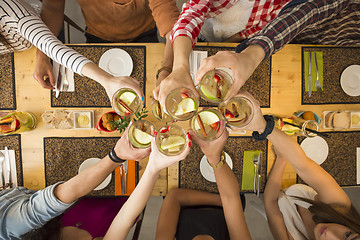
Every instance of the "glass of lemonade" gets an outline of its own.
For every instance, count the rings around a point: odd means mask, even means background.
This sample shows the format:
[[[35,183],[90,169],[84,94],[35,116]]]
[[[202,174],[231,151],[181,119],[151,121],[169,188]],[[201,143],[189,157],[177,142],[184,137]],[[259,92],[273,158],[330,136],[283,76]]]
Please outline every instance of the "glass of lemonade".
[[[191,90],[187,88],[177,88],[170,92],[166,99],[165,105],[167,112],[173,119],[182,121],[190,119],[195,114],[197,110],[199,105],[199,101],[197,97],[192,90]]]
[[[197,113],[191,120],[190,125],[193,130],[201,139],[208,140],[214,140],[220,137],[224,131],[226,127],[225,119],[224,118],[220,111],[217,110],[213,108],[207,108]]]
[[[163,109],[159,101],[157,100],[156,99],[152,105],[152,112],[154,117],[158,120],[162,122],[168,122],[170,121],[170,117],[169,116]]]
[[[225,117],[226,120],[228,124],[234,127],[243,127],[250,123],[253,118],[254,114],[254,108],[253,104],[248,98],[240,96],[237,96],[232,98],[226,103],[220,103],[219,108],[222,113]]]
[[[1,118],[0,119],[0,134],[2,135],[6,135],[10,134],[23,132],[33,130],[36,126],[36,119],[34,115],[30,112],[13,112]]]
[[[122,88],[117,91],[114,94],[112,98],[112,107],[115,111],[115,112],[121,116],[130,116],[134,114],[139,110],[141,103],[141,102],[138,95],[132,89],[126,88]]]
[[[233,77],[224,70],[220,69],[213,69],[204,74],[200,82],[199,91],[202,97],[206,100],[213,103],[220,103],[228,99],[232,93],[232,89],[231,87],[233,83]]]
[[[140,120],[135,122],[130,126],[128,135],[130,143],[136,148],[146,148],[150,146],[151,144],[152,137],[153,137],[155,132],[155,128],[153,124],[145,120]]]
[[[187,142],[187,136],[184,130],[180,126],[172,124],[169,124],[160,128],[156,136],[156,143],[158,148],[160,152],[167,156],[173,156],[178,155],[182,153],[186,147]]]

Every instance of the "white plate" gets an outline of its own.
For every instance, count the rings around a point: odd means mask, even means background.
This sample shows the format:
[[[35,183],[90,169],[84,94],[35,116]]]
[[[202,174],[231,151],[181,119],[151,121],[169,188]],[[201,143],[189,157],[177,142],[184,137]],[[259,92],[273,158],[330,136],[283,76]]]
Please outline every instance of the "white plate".
[[[121,49],[117,48],[114,48],[107,51],[102,55],[99,61],[99,67],[109,73],[116,77],[123,76],[130,76],[132,72],[133,68],[133,62],[130,55],[125,51]]]
[[[92,129],[94,124],[93,125],[94,120],[93,122],[94,116],[93,118],[94,112],[93,110],[87,111],[75,110],[77,111],[73,111],[74,117],[74,129]],[[83,115],[88,116],[89,122],[87,125],[83,126],[78,123],[78,118]]]
[[[213,169],[209,164],[205,155],[204,155],[201,160],[200,163],[200,171],[203,177],[207,180],[211,182],[216,182],[214,173]],[[231,169],[233,168],[233,164],[231,159],[229,155],[225,152],[226,160],[227,163]]]
[[[78,172],[79,173],[90,167],[100,161],[102,159],[96,158],[90,158],[86,160],[80,165]],[[112,176],[111,172],[104,181],[93,190],[100,190],[104,188],[110,183]]]
[[[342,72],[340,80],[341,86],[345,93],[350,96],[359,96],[360,94],[360,65],[352,65],[348,67]]]
[[[320,165],[321,164],[325,161],[328,155],[329,150],[327,142],[321,137],[317,136],[316,136],[312,138],[305,138],[301,144],[302,149],[303,149],[307,157],[308,157]]]

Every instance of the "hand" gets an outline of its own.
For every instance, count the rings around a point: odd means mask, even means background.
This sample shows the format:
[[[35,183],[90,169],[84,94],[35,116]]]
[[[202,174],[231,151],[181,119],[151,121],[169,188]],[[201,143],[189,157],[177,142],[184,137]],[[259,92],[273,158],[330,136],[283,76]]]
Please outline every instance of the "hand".
[[[189,132],[191,136],[197,144],[198,144],[202,151],[206,156],[208,160],[211,164],[215,164],[219,162],[220,159],[220,155],[226,143],[226,141],[229,135],[229,134],[226,128],[223,133],[218,139],[211,141],[206,141],[199,138],[190,128]]]
[[[164,109],[165,109],[165,102],[168,95],[171,91],[177,88],[185,87],[191,89],[194,93],[195,95],[199,96],[189,72],[184,69],[178,68],[180,69],[174,69],[172,73],[167,77],[161,81],[160,85],[155,88],[154,93],[154,98],[158,100]]]
[[[263,132],[266,126],[266,120],[265,120],[261,111],[259,102],[250,94],[247,91],[243,90],[241,92],[240,90],[236,96],[242,96],[247,98],[253,103],[254,109],[254,115],[252,120],[249,124],[244,127],[237,128],[235,127],[230,127],[233,129],[241,129],[255,131]]]
[[[163,80],[169,76],[170,74],[171,73],[166,70],[164,70],[160,72],[157,80],[156,81],[156,87],[158,87],[162,81]]]
[[[53,75],[53,67],[48,57],[42,53],[40,55],[40,52],[37,56],[35,68],[33,75],[33,78],[37,81],[38,81],[40,85],[44,88],[49,89],[54,89],[55,83],[55,79]]]
[[[199,69],[196,75],[196,79],[195,84],[198,85],[203,75],[207,72],[215,68],[222,67],[230,68],[232,71],[234,80],[233,87],[233,93],[231,97],[235,96],[239,90],[245,83],[252,74],[256,68],[264,58],[265,54],[264,50],[258,45],[251,45],[242,52],[240,53],[235,53],[227,51],[221,51],[213,56],[207,58],[202,61]]]
[[[141,101],[143,101],[143,93],[140,87],[140,83],[136,80],[133,78],[126,76],[118,77],[114,77],[112,76],[105,79],[102,84],[105,89],[110,100],[111,103],[112,99],[112,98],[115,92],[121,88],[127,88],[131,89],[137,93]]]
[[[128,136],[128,132],[131,124],[130,124],[116,144],[114,149],[118,157],[122,159],[132,160],[139,161],[148,156],[149,155],[151,150],[150,147],[143,149],[138,148],[134,148],[130,142]]]
[[[152,150],[149,158],[148,167],[152,168],[156,171],[160,171],[161,169],[166,168],[177,162],[186,158],[186,157],[189,153],[190,152],[191,140],[187,141],[186,144],[184,151],[179,155],[175,156],[166,156],[159,151],[155,142],[155,138],[154,136],[151,142],[151,148]]]

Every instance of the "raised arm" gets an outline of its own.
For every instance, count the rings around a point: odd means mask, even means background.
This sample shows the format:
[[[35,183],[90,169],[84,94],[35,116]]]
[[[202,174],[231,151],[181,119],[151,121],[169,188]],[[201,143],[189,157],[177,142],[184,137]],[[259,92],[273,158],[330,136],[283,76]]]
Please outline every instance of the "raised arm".
[[[140,180],[135,189],[117,215],[113,221],[104,238],[104,240],[110,239],[112,240],[121,239],[125,239],[136,218],[141,212],[144,208],[147,202],[151,195],[152,190],[159,175],[160,170],[169,166],[185,158],[190,151],[190,147],[191,146],[187,145],[185,150],[181,154],[177,156],[167,157],[159,152],[155,142],[155,138],[152,139],[151,147],[152,151],[149,158],[149,161],[143,175]]]
[[[222,206],[219,194],[210,193],[196,190],[188,189],[175,188],[170,190],[162,204],[158,220],[156,231],[156,238],[154,239],[161,240],[174,239],[175,237],[178,222],[180,213],[181,207],[188,206],[197,206],[201,205],[218,206]]]
[[[247,226],[242,206],[239,190],[239,186],[236,178],[234,174],[226,162],[220,163],[221,159],[221,153],[225,144],[229,134],[226,129],[225,132],[216,140],[209,142],[202,140],[198,137],[197,137],[193,131],[189,131],[192,137],[197,143],[200,147],[206,156],[208,160],[211,165],[216,165],[213,169],[224,212],[226,223],[229,231],[230,239],[251,239],[251,236]]]
[[[346,207],[350,207],[351,203],[345,192],[342,189],[330,175],[316,163],[312,160],[306,157],[305,153],[297,142],[292,138],[276,128],[275,127],[271,134],[266,137],[274,146],[280,155],[287,159],[294,168],[297,174],[310,186],[318,193],[319,200],[329,204],[337,204]],[[240,94],[248,97],[254,103],[255,109],[254,117],[251,123],[245,129],[261,132],[265,131],[266,121],[262,115],[259,104],[250,94],[244,92]]]

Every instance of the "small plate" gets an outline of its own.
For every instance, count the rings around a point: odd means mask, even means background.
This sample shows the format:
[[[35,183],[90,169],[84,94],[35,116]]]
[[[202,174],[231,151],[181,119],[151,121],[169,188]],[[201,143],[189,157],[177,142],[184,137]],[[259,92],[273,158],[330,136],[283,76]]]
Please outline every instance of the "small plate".
[[[321,164],[325,161],[328,155],[329,150],[327,142],[321,137],[317,136],[311,138],[307,138],[302,141],[301,146],[305,153],[307,157],[308,157],[320,165]]]
[[[121,49],[117,48],[115,48],[107,51],[102,55],[99,61],[99,67],[109,73],[116,77],[125,76],[130,76],[132,72],[133,68],[133,62],[130,55],[125,51]]]
[[[360,94],[360,65],[352,65],[348,67],[342,72],[340,79],[341,86],[345,93],[350,96],[359,96]]]
[[[74,129],[92,129],[94,125],[94,120],[93,122],[94,116],[93,118],[94,112],[92,111],[73,111],[74,121]],[[83,115],[87,117],[88,117],[89,121],[90,122],[86,125],[80,125],[78,120],[80,116],[82,116]]]
[[[101,160],[102,159],[96,158],[90,158],[86,160],[80,165],[78,172],[79,173],[92,166]],[[104,181],[93,190],[101,190],[105,188],[110,182],[112,177],[112,176],[111,172]]]
[[[200,163],[200,171],[203,177],[207,180],[211,182],[216,182],[214,173],[213,169],[209,164],[205,155],[204,155],[201,160]],[[226,160],[226,161],[230,168],[231,169],[233,168],[233,164],[231,159],[229,155],[225,152]]]

